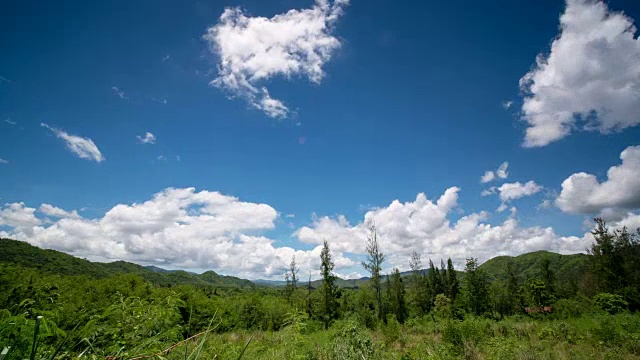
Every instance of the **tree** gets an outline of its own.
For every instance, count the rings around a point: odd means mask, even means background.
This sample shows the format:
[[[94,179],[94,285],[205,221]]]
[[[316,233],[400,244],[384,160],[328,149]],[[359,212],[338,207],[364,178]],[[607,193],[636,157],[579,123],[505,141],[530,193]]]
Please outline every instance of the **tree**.
[[[298,269],[296,265],[295,255],[294,254],[290,263],[289,268],[291,284],[292,289],[296,290],[298,281],[299,280],[297,275],[299,271],[299,267]]]
[[[603,219],[596,218],[596,228],[592,233],[595,240],[590,250],[592,270],[597,277],[599,288],[608,293],[621,295],[629,304],[630,309],[634,311],[640,309],[640,273],[640,229],[635,233],[629,233],[626,228],[610,232]]]
[[[332,272],[333,272],[334,265],[327,241],[325,239],[321,255],[321,264],[322,286],[322,302],[323,320],[325,329],[328,329],[331,320],[335,317],[337,304],[335,296],[336,292],[335,277]]]
[[[439,294],[444,293],[444,289],[441,276],[440,270],[436,267],[434,265],[431,259],[429,261],[429,271],[427,275],[428,284],[430,291],[430,306],[435,302],[435,297]]]
[[[478,260],[474,258],[467,258],[465,268],[465,276],[464,280],[465,286],[466,301],[469,311],[477,315],[483,315],[489,308],[489,283],[487,275],[479,267]]]
[[[399,323],[403,324],[407,317],[407,309],[405,299],[405,289],[402,277],[398,269],[395,267],[388,281],[388,286],[389,296],[391,311],[395,316]]]
[[[412,273],[409,281],[410,297],[410,303],[416,306],[420,315],[423,315],[429,312],[430,308],[429,303],[430,299],[429,298],[428,289],[422,266],[420,254],[414,251],[411,256],[410,263],[409,263]]]
[[[446,295],[442,294],[438,294],[435,299],[434,306],[434,311],[437,316],[442,319],[448,319],[452,318],[452,303],[450,299]]]
[[[385,256],[382,252],[380,248],[377,235],[377,231],[374,224],[369,225],[370,234],[367,238],[366,248],[367,254],[367,260],[362,262],[362,266],[370,273],[376,299],[376,313],[379,320],[384,320],[381,285],[381,269],[382,264],[385,260]]]
[[[454,304],[456,299],[459,292],[459,288],[460,286],[458,278],[452,262],[451,258],[448,258],[447,265],[447,278],[448,276],[447,285],[448,285],[447,292],[447,296]]]
[[[522,297],[520,293],[520,283],[516,272],[514,268],[511,260],[509,260],[507,264],[507,287],[507,292],[511,300],[510,307],[511,307],[506,313],[510,315],[519,311],[522,307]]]
[[[555,275],[550,267],[551,262],[550,262],[549,258],[544,258],[540,265],[541,267],[542,280],[545,286],[546,290],[550,297],[555,297]]]

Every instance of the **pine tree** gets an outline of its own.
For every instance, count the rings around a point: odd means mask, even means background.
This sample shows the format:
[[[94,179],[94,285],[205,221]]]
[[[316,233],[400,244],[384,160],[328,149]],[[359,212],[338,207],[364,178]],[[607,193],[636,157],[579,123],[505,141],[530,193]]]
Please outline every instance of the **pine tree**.
[[[542,260],[540,265],[542,276],[542,281],[544,282],[545,288],[548,294],[553,297],[555,296],[555,275],[550,267],[551,261],[547,258]]]
[[[290,277],[291,279],[291,286],[294,291],[297,287],[298,279],[297,273],[298,275],[299,269],[296,265],[295,255],[293,255],[292,259],[289,266]]]
[[[444,293],[444,291],[441,277],[440,272],[438,268],[434,266],[434,265],[431,259],[429,262],[429,272],[427,275],[429,288],[430,298],[430,305],[433,305],[435,301],[435,297],[439,294]]]
[[[412,273],[409,281],[410,295],[410,302],[416,306],[420,315],[424,315],[428,313],[430,309],[429,304],[429,300],[428,287],[422,266],[420,254],[414,251],[411,256],[410,263],[409,263]]]
[[[440,274],[440,282],[442,285],[443,294],[447,295],[448,291],[449,285],[449,280],[446,267],[443,259],[441,259]]]
[[[447,296],[455,305],[455,301],[459,292],[460,285],[451,258],[449,258],[447,262],[447,273],[448,281]]]
[[[376,301],[376,313],[379,320],[383,320],[384,316],[382,299],[381,278],[381,269],[382,264],[385,260],[385,256],[380,249],[375,225],[370,225],[369,227],[370,233],[367,239],[366,249],[367,251],[367,260],[362,262],[362,266],[371,274],[371,279],[375,293]]]
[[[321,273],[323,282],[322,283],[322,302],[323,318],[325,329],[329,328],[330,321],[335,317],[337,304],[335,296],[336,292],[335,277],[332,272],[334,267],[334,265],[327,241],[325,239],[321,255]]]
[[[388,281],[389,287],[389,294],[391,309],[392,313],[395,315],[398,322],[402,324],[406,320],[408,313],[406,305],[405,296],[405,289],[402,277],[398,269],[395,267]]]
[[[489,289],[489,281],[487,276],[479,267],[478,260],[474,258],[467,258],[465,269],[465,289],[467,306],[470,311],[476,315],[481,315],[488,311],[490,306]]]

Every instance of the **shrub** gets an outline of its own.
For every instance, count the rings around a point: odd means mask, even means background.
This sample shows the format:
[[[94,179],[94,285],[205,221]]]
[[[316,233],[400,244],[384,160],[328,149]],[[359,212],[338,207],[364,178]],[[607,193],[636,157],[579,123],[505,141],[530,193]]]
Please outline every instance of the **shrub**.
[[[607,312],[612,315],[623,311],[628,308],[628,303],[624,300],[622,296],[616,294],[604,293],[600,293],[594,297],[595,303],[603,310]]]
[[[387,324],[382,327],[382,331],[385,341],[386,346],[390,346],[394,343],[399,340],[401,333],[400,325],[395,316],[391,314],[387,314]]]

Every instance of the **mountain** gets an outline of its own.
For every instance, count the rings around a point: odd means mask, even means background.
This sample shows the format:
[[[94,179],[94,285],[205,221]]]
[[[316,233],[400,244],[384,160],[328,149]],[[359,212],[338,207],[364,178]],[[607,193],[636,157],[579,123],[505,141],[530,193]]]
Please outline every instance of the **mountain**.
[[[196,274],[180,270],[167,270],[153,266],[147,267],[123,261],[118,261],[107,263],[93,262],[75,257],[55,250],[45,250],[31,245],[25,242],[8,239],[0,239],[0,263],[7,263],[14,264],[29,268],[34,268],[45,273],[64,275],[84,275],[97,278],[104,278],[119,274],[135,274],[152,283],[161,286],[186,285],[207,286],[233,288],[256,287],[253,282],[235,277],[220,275],[212,271],[208,271],[202,274]]]
[[[583,254],[563,255],[546,251],[537,251],[520,255],[515,257],[507,256],[498,256],[487,261],[480,266],[489,276],[492,281],[507,279],[507,264],[511,262],[516,274],[518,274],[521,281],[541,276],[541,264],[547,258],[550,262],[550,268],[555,275],[559,288],[570,289],[575,289],[583,278],[584,274],[587,273],[589,265],[589,255]]]
[[[212,271],[197,274],[181,270],[168,270],[153,266],[143,266],[123,261],[118,261],[107,263],[93,262],[75,257],[58,251],[41,249],[25,242],[7,239],[0,239],[0,263],[11,263],[30,268],[35,268],[43,272],[62,275],[85,275],[97,278],[103,278],[119,274],[135,274],[152,283],[160,286],[187,285],[239,288],[262,286],[280,287],[285,285],[285,281],[271,280],[258,280],[252,281],[218,274]],[[521,281],[540,276],[540,264],[545,259],[549,259],[551,268],[561,288],[575,288],[587,271],[589,255],[583,254],[563,255],[546,251],[538,251],[513,257],[509,256],[498,256],[487,261],[480,266],[489,276],[492,281],[507,279],[507,264],[511,262]],[[337,286],[343,288],[359,288],[369,281],[368,276],[357,279],[336,279]],[[321,286],[322,280],[311,281],[313,289]],[[298,286],[307,287],[307,282],[301,279]],[[465,273],[458,272],[461,280]],[[403,272],[402,276],[407,276],[411,272]]]

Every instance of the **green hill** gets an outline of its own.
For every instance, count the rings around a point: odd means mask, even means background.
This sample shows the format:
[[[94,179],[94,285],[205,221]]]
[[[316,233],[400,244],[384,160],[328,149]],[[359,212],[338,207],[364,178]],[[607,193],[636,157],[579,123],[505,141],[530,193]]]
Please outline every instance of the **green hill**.
[[[34,268],[44,273],[63,275],[84,275],[97,278],[104,278],[119,274],[135,274],[152,283],[161,286],[186,285],[206,286],[236,288],[241,287],[255,287],[254,283],[248,280],[230,276],[222,276],[212,271],[208,271],[202,274],[195,274],[180,270],[172,271],[154,267],[147,267],[123,261],[117,261],[109,263],[93,262],[75,257],[58,251],[41,249],[25,242],[8,239],[0,239],[0,263],[9,263],[28,268]]]
[[[557,281],[561,288],[568,289],[575,289],[588,269],[588,263],[589,255],[583,254],[563,255],[546,251],[538,251],[520,255],[515,257],[507,256],[498,256],[487,261],[480,266],[489,276],[492,281],[499,280],[506,280],[507,276],[507,265],[510,261],[516,273],[522,282],[532,278],[539,277],[541,273],[541,265],[544,259],[549,259],[550,263],[550,268],[554,273]]]

